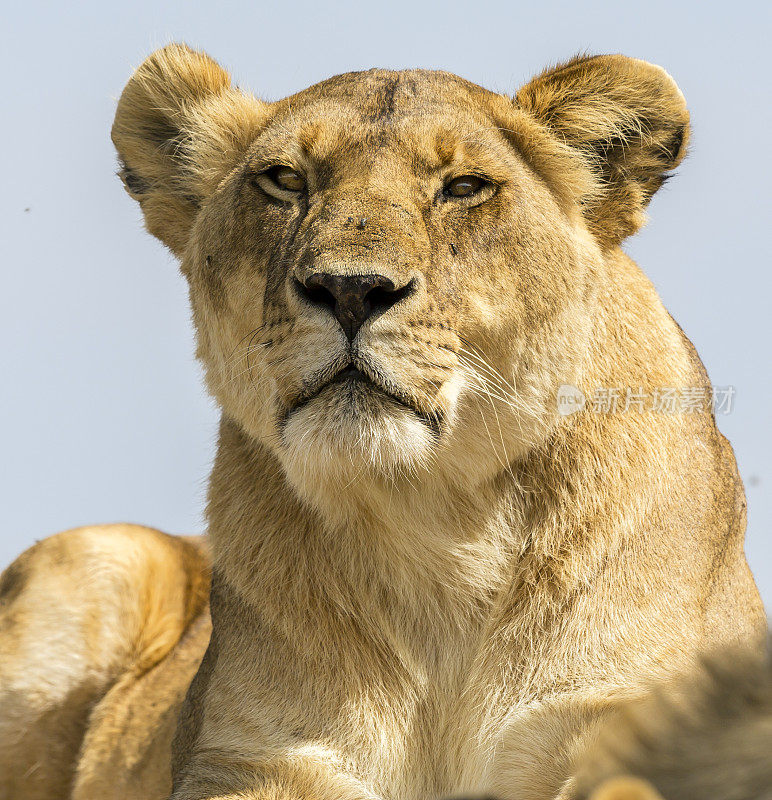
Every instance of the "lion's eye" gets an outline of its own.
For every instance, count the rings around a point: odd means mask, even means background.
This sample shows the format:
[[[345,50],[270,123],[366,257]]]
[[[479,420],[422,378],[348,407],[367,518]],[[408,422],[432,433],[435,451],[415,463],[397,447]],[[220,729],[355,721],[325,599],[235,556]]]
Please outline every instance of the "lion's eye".
[[[288,166],[276,166],[266,171],[263,175],[275,184],[279,188],[285,191],[292,192],[299,192],[303,191],[306,185],[304,177],[294,169]]]
[[[269,171],[270,177],[282,188],[288,191],[293,191],[298,192],[303,190],[305,186],[305,181],[302,175],[290,167],[284,166],[278,166]]]
[[[444,192],[447,196],[462,198],[471,196],[481,190],[488,183],[483,179],[474,175],[467,175],[454,178],[445,185]]]

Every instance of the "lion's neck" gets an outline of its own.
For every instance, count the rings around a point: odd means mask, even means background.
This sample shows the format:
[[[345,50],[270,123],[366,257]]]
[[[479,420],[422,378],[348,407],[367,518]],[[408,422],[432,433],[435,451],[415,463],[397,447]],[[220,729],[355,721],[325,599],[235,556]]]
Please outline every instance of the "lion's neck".
[[[661,492],[656,479],[667,453],[665,430],[661,441],[624,426],[622,418],[585,415],[585,421],[523,461],[512,464],[497,477],[468,491],[438,486],[395,492],[389,512],[380,514],[375,506],[368,509],[355,488],[351,489],[352,505],[361,504],[345,526],[331,522],[297,496],[275,456],[227,419],[222,422],[218,454],[210,483],[209,523],[214,556],[214,582],[223,581],[257,610],[265,623],[280,629],[300,647],[331,626],[357,620],[370,627],[369,638],[375,641],[385,632],[425,653],[446,651],[448,636],[458,643],[470,641],[503,602],[523,608],[525,627],[531,609],[559,609],[579,585],[587,586],[615,550],[625,546],[625,537],[643,528],[643,514],[652,497]],[[619,491],[636,502],[625,501],[608,487],[611,471],[618,475]],[[634,476],[635,487],[625,487],[626,475]],[[598,499],[590,508],[581,498],[589,496]]]
[[[273,454],[249,438],[236,424],[224,419],[210,487],[209,520],[214,556],[215,580],[223,580],[266,615],[306,636],[301,631],[322,613],[377,620],[388,628],[401,627],[403,635],[425,640],[463,632],[482,618],[506,579],[506,566],[511,560],[517,522],[499,487],[477,488],[475,498],[450,491],[426,507],[400,492],[393,498],[389,513],[380,516],[375,508],[360,507],[345,526],[329,522],[297,497]]]

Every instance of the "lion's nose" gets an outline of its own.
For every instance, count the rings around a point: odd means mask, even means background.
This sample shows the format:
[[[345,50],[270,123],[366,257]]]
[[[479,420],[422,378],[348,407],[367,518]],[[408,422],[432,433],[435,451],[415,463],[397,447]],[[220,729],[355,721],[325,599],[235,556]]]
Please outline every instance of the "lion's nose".
[[[391,279],[379,274],[343,275],[319,272],[310,275],[303,282],[297,281],[297,288],[304,297],[317,306],[329,308],[343,329],[348,339],[352,341],[364,322],[373,314],[386,312],[398,302],[412,292],[414,284],[412,280],[405,285],[397,287]]]

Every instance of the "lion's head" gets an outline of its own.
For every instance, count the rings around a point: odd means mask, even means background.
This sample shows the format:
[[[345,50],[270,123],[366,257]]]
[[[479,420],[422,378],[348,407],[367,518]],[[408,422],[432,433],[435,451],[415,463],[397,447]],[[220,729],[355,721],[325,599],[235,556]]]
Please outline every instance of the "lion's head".
[[[291,481],[306,493],[365,474],[376,480],[430,470],[466,480],[480,479],[545,439],[559,421],[555,399],[559,385],[580,383],[607,254],[642,223],[644,206],[685,152],[689,117],[677,86],[661,68],[620,56],[582,57],[540,75],[512,97],[494,93],[444,72],[373,70],[334,77],[279,102],[264,102],[233,87],[226,72],[205,55],[173,44],[155,53],[134,73],[119,102],[113,133],[127,190],[141,203],[148,228],[178,256],[187,277],[207,383],[227,415],[274,451]]]

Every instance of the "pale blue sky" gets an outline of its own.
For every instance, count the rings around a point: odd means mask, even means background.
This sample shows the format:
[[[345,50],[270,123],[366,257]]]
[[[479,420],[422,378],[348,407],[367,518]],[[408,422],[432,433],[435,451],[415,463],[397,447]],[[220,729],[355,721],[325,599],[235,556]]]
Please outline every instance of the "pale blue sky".
[[[734,445],[750,503],[747,551],[768,608],[772,607],[772,518],[770,328],[770,169],[768,134],[772,129],[768,49],[771,33],[769,5],[750,1],[726,4],[585,2],[567,7],[555,2],[378,2],[204,3],[98,2],[6,4],[3,15],[0,225],[3,279],[0,306],[3,390],[0,394],[0,436],[4,474],[0,507],[0,565],[7,562],[36,539],[72,525],[119,520],[142,522],[174,532],[201,531],[205,484],[216,435],[216,412],[202,391],[195,363],[185,286],[170,255],[141,229],[139,210],[121,190],[109,135],[115,100],[133,68],[154,48],[176,39],[206,49],[233,73],[237,82],[269,98],[277,98],[335,73],[374,66],[444,68],[496,90],[513,92],[532,74],[579,51],[624,53],[663,65],[677,79],[691,108],[694,131],[691,155],[651,205],[651,225],[625,246],[658,287],[667,307],[697,347],[715,384],[736,386],[736,408],[719,423]]]

